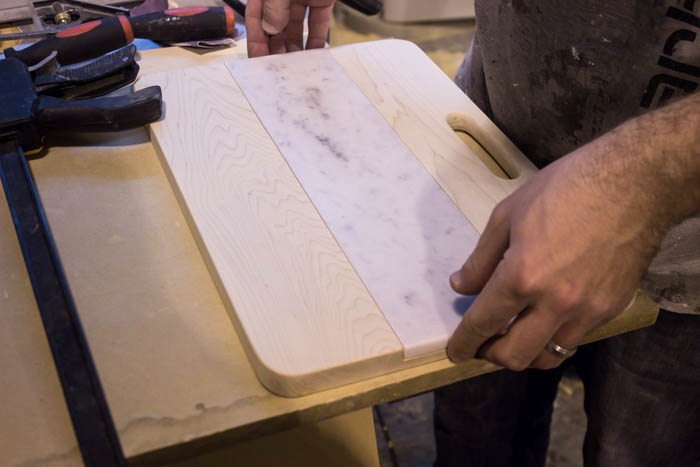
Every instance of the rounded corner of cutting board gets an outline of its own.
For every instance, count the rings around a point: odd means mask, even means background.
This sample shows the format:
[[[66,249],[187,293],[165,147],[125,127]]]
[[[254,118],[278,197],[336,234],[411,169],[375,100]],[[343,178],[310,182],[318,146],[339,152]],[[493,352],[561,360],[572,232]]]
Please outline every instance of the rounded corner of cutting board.
[[[386,374],[408,367],[417,365],[421,361],[426,359],[417,358],[415,362],[403,359],[403,347],[399,346],[385,351],[367,359],[361,359],[330,367],[326,366],[313,369],[305,369],[297,373],[276,369],[274,365],[263,362],[258,354],[245,338],[241,338],[246,344],[245,348],[252,367],[260,383],[269,391],[277,395],[290,398],[303,396]],[[433,360],[437,357],[431,356]]]
[[[323,366],[313,369],[306,368],[297,372],[284,368],[284,363],[274,354],[268,353],[263,357],[260,352],[261,347],[260,342],[255,342],[254,337],[247,333],[239,318],[230,308],[229,314],[235,329],[239,337],[251,366],[259,382],[270,392],[277,395],[290,398],[304,396],[332,386],[324,375],[328,368]]]
[[[253,352],[249,352],[249,356],[255,373],[261,384],[269,391],[277,395],[285,397],[299,397],[314,392],[318,390],[308,379],[319,375],[322,370],[317,373],[298,373],[300,374],[289,373],[279,370],[261,360],[258,355]]]
[[[415,42],[406,39],[394,38],[386,38],[388,39],[383,39],[375,41],[368,41],[368,43],[376,43],[381,42],[387,44],[394,45],[394,44],[398,47],[402,47],[410,49],[416,51],[420,52],[421,54],[425,54]]]

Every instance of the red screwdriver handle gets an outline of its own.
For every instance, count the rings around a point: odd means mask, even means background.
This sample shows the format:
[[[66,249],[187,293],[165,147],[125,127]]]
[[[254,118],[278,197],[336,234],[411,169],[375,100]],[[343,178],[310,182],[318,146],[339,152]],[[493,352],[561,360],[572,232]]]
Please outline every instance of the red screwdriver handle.
[[[53,36],[46,38],[22,50],[6,49],[4,54],[8,57],[15,57],[29,66],[33,65],[44,59],[54,51],[58,52],[56,58],[60,64],[66,65],[96,57],[124,46],[133,41],[134,35],[128,19],[121,15],[83,23],[62,31]]]
[[[6,57],[15,57],[29,66],[35,65],[53,52],[57,52],[57,60],[62,66],[94,58],[124,46],[133,41],[134,37],[144,38],[164,42],[184,42],[229,36],[235,32],[235,20],[234,11],[229,7],[196,7],[173,9],[143,15],[132,18],[120,15],[80,24],[60,32],[19,51],[9,48],[5,50]]]

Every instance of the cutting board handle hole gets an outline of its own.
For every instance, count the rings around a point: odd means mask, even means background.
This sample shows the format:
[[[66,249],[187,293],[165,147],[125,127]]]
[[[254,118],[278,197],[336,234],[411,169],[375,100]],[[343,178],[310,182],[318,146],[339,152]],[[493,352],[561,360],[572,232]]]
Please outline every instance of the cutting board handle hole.
[[[489,151],[490,139],[480,134],[473,118],[465,113],[454,112],[447,115],[446,120],[448,124],[459,138],[480,160],[492,174],[499,178],[506,179],[514,179],[518,177],[519,172],[516,166],[507,159],[498,157],[498,151]]]

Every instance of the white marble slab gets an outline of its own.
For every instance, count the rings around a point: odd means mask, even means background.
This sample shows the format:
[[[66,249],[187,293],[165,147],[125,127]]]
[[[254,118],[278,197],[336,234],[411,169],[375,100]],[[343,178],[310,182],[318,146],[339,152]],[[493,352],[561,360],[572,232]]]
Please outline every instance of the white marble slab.
[[[449,288],[448,275],[459,267],[476,244],[478,233],[326,49],[231,62],[227,66],[271,136],[404,346],[404,356],[408,358],[444,348],[447,340],[461,318],[459,311],[462,300]]]

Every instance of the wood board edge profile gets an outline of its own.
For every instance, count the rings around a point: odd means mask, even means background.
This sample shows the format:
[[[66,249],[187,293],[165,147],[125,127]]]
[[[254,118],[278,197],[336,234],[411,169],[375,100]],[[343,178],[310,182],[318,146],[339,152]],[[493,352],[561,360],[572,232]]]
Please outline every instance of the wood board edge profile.
[[[582,344],[586,344],[652,325],[655,323],[659,312],[659,307],[644,291],[638,290],[633,301],[626,309],[613,319],[606,323],[588,332],[584,338]]]
[[[464,375],[454,379],[454,382],[498,370],[503,368],[480,359],[472,359],[462,364],[455,364],[447,360],[445,349],[409,359],[404,359],[402,352],[392,352],[371,360],[361,360],[339,367],[324,370],[323,379],[328,383],[319,385],[318,373],[300,374],[285,374],[268,367],[258,359],[253,347],[248,343],[244,333],[239,332],[247,354],[253,364],[256,375],[265,388],[278,395],[285,397],[298,397],[354,383],[361,383],[367,380],[389,376],[422,365],[431,363],[446,365],[446,370],[462,372],[458,367],[465,367]],[[652,325],[656,322],[659,308],[644,292],[639,290],[632,305],[615,318],[587,333],[581,345],[587,344]],[[378,368],[385,365],[385,370],[377,372]]]

